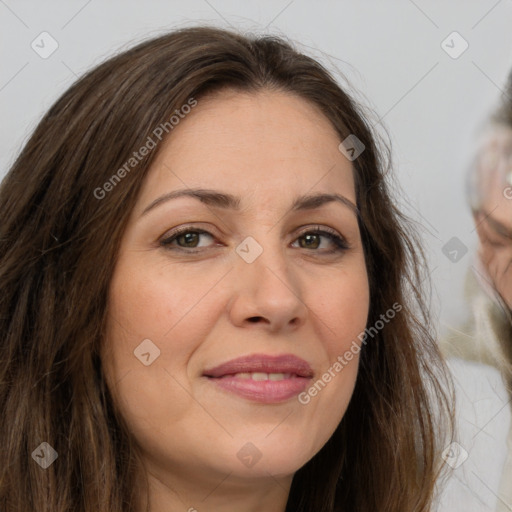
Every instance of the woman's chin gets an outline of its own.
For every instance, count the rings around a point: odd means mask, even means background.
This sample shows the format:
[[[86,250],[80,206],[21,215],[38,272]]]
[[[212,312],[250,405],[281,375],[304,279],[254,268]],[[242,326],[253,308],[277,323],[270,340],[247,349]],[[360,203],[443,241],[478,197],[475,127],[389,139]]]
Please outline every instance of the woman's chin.
[[[304,446],[309,444],[306,440],[302,442],[277,438],[276,442],[264,441],[260,442],[254,441],[234,442],[211,462],[215,464],[221,463],[225,472],[241,478],[283,478],[292,477],[315,453],[311,447],[306,451]]]

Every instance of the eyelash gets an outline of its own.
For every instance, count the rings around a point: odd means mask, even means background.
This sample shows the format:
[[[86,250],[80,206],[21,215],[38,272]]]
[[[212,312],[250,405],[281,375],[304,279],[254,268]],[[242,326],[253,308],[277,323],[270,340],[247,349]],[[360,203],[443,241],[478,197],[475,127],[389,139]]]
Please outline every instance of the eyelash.
[[[316,227],[317,228],[307,230],[299,234],[295,241],[305,236],[310,234],[323,236],[329,238],[335,247],[333,250],[325,250],[317,249],[313,252],[319,252],[323,254],[332,254],[338,252],[343,252],[349,249],[350,247],[346,240],[340,236],[333,230],[332,231],[328,228],[324,228]],[[202,248],[194,250],[194,248],[170,247],[171,244],[180,236],[187,233],[202,234],[208,235],[213,238],[216,238],[211,233],[203,229],[187,227],[177,229],[168,236],[160,241],[160,245],[167,250],[172,250],[179,251],[184,253],[191,254],[202,252]],[[305,248],[305,250],[311,250],[306,248]]]

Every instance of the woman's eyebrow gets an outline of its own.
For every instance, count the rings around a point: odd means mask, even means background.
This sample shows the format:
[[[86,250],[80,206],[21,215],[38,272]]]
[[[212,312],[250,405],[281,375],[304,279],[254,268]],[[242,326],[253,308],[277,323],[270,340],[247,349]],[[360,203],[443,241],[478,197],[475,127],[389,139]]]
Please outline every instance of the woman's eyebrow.
[[[156,207],[173,199],[181,197],[191,197],[196,199],[209,206],[239,211],[241,201],[240,197],[218,191],[198,188],[192,189],[189,188],[175,191],[165,194],[151,202],[143,211],[141,216],[143,216]],[[349,199],[339,194],[329,193],[317,193],[300,196],[294,200],[290,210],[297,211],[315,209],[331,202],[339,202],[347,207],[358,217],[359,211],[356,205]]]

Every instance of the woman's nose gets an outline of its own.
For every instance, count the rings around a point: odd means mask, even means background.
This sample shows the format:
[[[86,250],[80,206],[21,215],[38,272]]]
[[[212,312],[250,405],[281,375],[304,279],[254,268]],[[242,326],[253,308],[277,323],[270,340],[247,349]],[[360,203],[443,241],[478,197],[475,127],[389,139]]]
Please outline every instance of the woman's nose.
[[[260,244],[253,239],[246,239],[237,249],[238,258],[230,278],[236,280],[233,289],[233,296],[230,302],[230,315],[233,323],[238,326],[260,325],[274,332],[280,330],[295,329],[304,323],[308,313],[308,309],[304,301],[304,290],[298,274],[286,260],[286,252],[281,247],[268,244]]]

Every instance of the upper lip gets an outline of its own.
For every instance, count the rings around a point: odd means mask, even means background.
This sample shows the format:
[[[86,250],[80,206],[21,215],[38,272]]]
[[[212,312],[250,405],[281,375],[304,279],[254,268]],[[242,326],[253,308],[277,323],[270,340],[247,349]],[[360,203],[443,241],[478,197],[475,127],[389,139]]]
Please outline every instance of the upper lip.
[[[307,361],[291,354],[285,354],[276,356],[261,354],[253,354],[236,358],[221,364],[213,368],[205,370],[203,374],[208,377],[220,377],[240,373],[262,372],[263,373],[286,373],[295,374],[300,377],[305,377],[309,378],[313,376],[313,372],[311,367]]]

